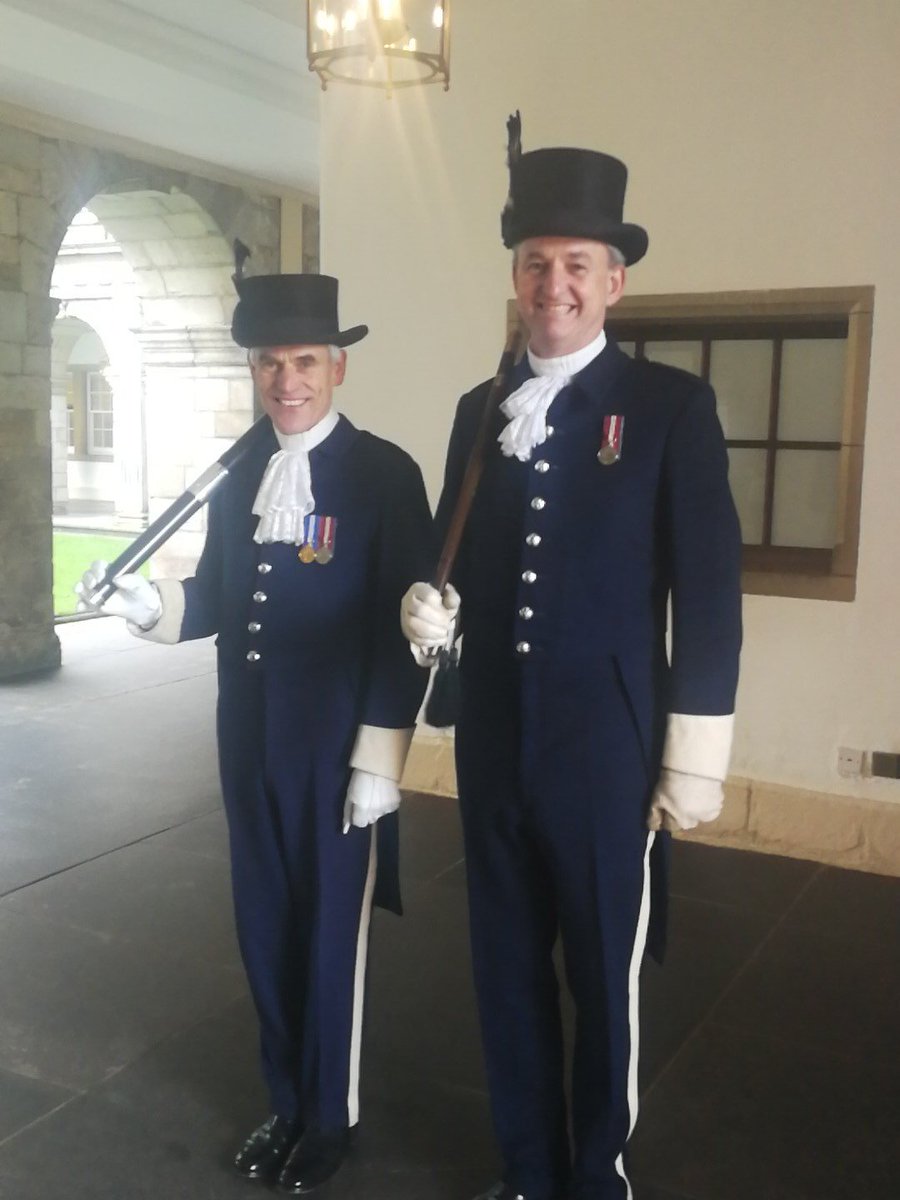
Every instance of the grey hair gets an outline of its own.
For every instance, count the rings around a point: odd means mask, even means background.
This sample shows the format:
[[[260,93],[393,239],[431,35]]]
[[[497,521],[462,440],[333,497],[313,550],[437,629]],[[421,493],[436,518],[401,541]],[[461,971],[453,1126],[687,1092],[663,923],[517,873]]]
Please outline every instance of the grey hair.
[[[625,256],[619,248],[609,243],[600,243],[606,246],[608,253],[609,264],[610,268],[621,267],[626,267]],[[513,247],[513,267],[516,268],[518,261],[518,254],[521,243]]]
[[[335,345],[329,344],[328,349],[331,360],[335,363],[339,361],[343,352],[341,348]],[[253,347],[248,352],[248,361],[252,366],[257,364],[259,351],[267,347]]]

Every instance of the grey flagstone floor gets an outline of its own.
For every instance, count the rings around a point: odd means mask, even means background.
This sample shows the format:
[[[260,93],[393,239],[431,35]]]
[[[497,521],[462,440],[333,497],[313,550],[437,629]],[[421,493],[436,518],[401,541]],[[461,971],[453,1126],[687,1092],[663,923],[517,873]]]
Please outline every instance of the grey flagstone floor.
[[[255,1060],[255,1026],[232,931],[225,828],[219,804],[214,745],[215,656],[210,642],[161,648],[134,640],[112,619],[60,627],[65,667],[54,675],[0,686],[0,1195],[5,1200],[220,1200],[266,1194],[231,1175],[228,1163],[238,1142],[266,1113]],[[900,1043],[900,881],[796,861],[680,842],[675,849],[670,955],[665,969],[645,965],[642,1000],[641,1115],[631,1148],[636,1200],[892,1200],[900,1196]],[[410,794],[402,812],[405,917],[375,914],[364,1047],[362,1123],[350,1161],[320,1193],[327,1200],[468,1200],[498,1175],[479,1049],[467,948],[464,864],[455,803],[446,799]]]

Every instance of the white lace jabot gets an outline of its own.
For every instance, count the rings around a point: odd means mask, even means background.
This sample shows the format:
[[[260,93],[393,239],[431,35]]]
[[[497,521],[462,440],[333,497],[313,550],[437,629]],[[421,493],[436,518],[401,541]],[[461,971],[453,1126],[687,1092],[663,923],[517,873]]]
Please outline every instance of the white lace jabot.
[[[606,332],[602,330],[597,338],[581,349],[571,354],[550,358],[540,358],[529,348],[526,354],[534,376],[527,380],[501,404],[501,410],[510,420],[498,437],[502,453],[508,457],[516,456],[520,461],[528,461],[535,446],[545,442],[547,412],[556,396],[578,372],[602,352],[606,344]]]
[[[338,414],[332,408],[315,426],[304,432],[288,435],[275,430],[280,449],[272,455],[266,468],[251,511],[260,518],[254,537],[257,543],[283,542],[299,545],[303,542],[303,518],[314,511],[315,504],[312,490],[309,457],[309,451],[322,443],[333,431],[339,420]]]

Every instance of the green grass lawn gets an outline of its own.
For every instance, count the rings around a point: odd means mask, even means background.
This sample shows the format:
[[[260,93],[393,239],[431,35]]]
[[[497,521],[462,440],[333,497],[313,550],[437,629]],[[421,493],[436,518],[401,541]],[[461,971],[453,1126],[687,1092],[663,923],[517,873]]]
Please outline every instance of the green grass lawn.
[[[54,612],[58,616],[75,613],[78,598],[73,591],[74,586],[94,560],[112,561],[134,541],[133,537],[96,534],[53,531]],[[141,571],[147,573],[146,564]]]

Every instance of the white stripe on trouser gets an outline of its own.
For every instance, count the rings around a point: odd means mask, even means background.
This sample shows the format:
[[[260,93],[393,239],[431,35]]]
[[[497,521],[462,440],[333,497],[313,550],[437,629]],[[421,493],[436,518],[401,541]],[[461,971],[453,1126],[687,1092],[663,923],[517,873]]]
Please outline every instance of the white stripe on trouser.
[[[368,870],[364,888],[357,939],[356,962],[354,977],[354,990],[347,1104],[349,1126],[357,1125],[359,1118],[359,1096],[360,1058],[366,967],[371,913],[377,862],[377,834],[374,825],[369,828],[371,838]]]
[[[629,1111],[628,1138],[633,1133],[638,1114],[639,1003],[639,984],[640,970],[646,944],[650,912],[650,853],[655,837],[655,832],[649,832],[643,866],[643,883],[641,901],[630,963],[628,980],[630,1045],[627,1084],[627,1099]],[[628,1200],[632,1200],[632,1189],[624,1168],[623,1158],[621,1154],[616,1159],[615,1168],[626,1184]]]

